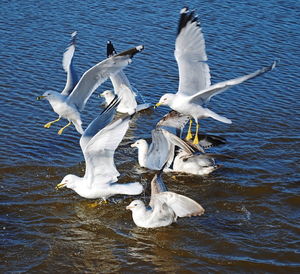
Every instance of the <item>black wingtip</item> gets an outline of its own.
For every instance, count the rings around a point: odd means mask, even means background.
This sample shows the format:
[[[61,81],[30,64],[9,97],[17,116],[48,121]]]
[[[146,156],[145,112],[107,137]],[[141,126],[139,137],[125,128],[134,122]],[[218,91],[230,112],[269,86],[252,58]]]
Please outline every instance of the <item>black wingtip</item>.
[[[77,36],[77,31],[74,31],[71,35],[71,39],[70,43],[71,45],[75,45],[76,44]]]
[[[108,58],[117,54],[117,53],[111,41],[109,39],[107,42],[107,58]]]
[[[116,108],[120,102],[120,99],[116,94],[114,98],[109,104],[101,113],[102,114],[106,112],[107,112],[113,108]]]
[[[178,25],[177,34],[178,35],[181,31],[182,29],[186,27],[186,26],[189,22],[194,23],[192,22],[197,22],[197,25],[200,25],[198,21],[198,17],[194,15],[195,11],[194,10],[190,11],[188,7],[185,7],[181,9],[180,13],[180,17]]]
[[[132,48],[126,51],[120,53],[114,56],[124,56],[129,55],[131,59],[136,53],[143,51],[144,49],[144,45],[139,45],[139,46]]]

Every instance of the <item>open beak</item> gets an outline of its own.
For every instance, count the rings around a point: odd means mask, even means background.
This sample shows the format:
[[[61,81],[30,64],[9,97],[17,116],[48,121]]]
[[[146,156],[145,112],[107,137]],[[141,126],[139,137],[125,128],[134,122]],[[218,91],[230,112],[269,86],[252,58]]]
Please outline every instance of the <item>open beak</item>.
[[[45,96],[39,96],[35,99],[37,100],[41,100],[47,97]]]
[[[58,184],[57,184],[56,188],[55,186],[56,190],[66,187],[66,183],[62,182]]]
[[[154,107],[154,109],[161,105],[163,103],[158,102]]]

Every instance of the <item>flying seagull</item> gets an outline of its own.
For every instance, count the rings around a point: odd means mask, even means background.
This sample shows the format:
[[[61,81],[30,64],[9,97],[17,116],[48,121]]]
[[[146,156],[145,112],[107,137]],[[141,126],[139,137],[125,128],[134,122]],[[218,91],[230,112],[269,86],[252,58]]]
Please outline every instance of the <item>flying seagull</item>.
[[[205,40],[197,16],[194,15],[194,11],[191,11],[187,8],[183,8],[180,13],[180,17],[175,45],[175,50],[174,54],[178,65],[179,75],[179,84],[177,94],[167,93],[162,96],[156,106],[162,105],[166,105],[173,109],[194,119],[196,123],[196,134],[193,142],[196,144],[199,142],[198,135],[199,126],[198,119],[201,119],[210,117],[221,122],[231,124],[231,120],[218,114],[203,106],[208,103],[212,97],[234,86],[272,70],[277,65],[275,60],[272,65],[259,69],[252,73],[236,78],[215,84],[211,85],[209,65],[206,63],[207,57],[205,47]],[[188,140],[192,138],[191,130],[192,120],[190,120],[190,124],[187,136]]]
[[[47,91],[41,96],[37,97],[37,99],[47,99],[55,112],[59,115],[58,119],[45,124],[44,127],[49,128],[54,123],[63,118],[67,119],[69,123],[58,131],[58,135],[62,134],[63,130],[73,123],[77,131],[81,134],[83,133],[82,124],[80,113],[84,108],[88,100],[92,94],[107,78],[123,69],[132,61],[132,57],[137,53],[142,51],[144,47],[141,45],[108,58],[100,62],[86,71],[81,78],[70,94],[64,93],[59,93],[55,91]]]

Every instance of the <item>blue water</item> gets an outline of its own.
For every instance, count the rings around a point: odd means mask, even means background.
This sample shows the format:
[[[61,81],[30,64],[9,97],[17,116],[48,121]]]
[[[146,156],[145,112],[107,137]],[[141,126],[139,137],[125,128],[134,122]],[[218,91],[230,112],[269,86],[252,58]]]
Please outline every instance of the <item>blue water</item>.
[[[258,1],[186,1],[185,5],[195,9],[198,14],[206,41],[206,46],[213,83],[250,73],[263,66],[268,65],[275,59],[281,61],[276,69],[213,98],[210,106],[214,111],[231,119],[234,124],[228,125],[210,119],[202,120],[201,131],[222,135],[228,140],[228,144],[214,151],[231,155],[234,159],[221,163],[224,167],[206,177],[178,174],[174,177],[166,173],[164,180],[170,190],[186,195],[200,202],[206,210],[205,215],[198,218],[182,219],[172,226],[151,230],[136,228],[125,208],[132,198],[120,199],[102,207],[90,208],[87,201],[68,190],[59,192],[53,188],[68,173],[83,175],[84,163],[78,143],[80,135],[70,126],[61,137],[56,133],[63,123],[45,129],[42,125],[57,118],[48,103],[35,100],[46,90],[62,91],[65,83],[65,74],[61,66],[62,55],[69,41],[70,33],[78,30],[78,42],[74,60],[79,75],[90,67],[105,58],[107,39],[112,40],[118,52],[140,44],[145,44],[145,51],[135,57],[132,64],[126,68],[125,73],[146,102],[156,103],[164,92],[176,92],[178,83],[177,65],[173,55],[179,12],[183,5],[180,1],[21,1],[13,0],[0,3],[0,33],[1,155],[0,231],[1,235],[0,271],[5,273],[66,271],[99,273],[104,272],[204,272],[298,273],[300,266],[299,242],[300,222],[299,152],[300,138],[299,74],[300,54],[299,1],[262,0]],[[147,111],[138,115],[116,154],[116,163],[121,174],[120,181],[124,182],[140,180],[146,187],[155,172],[140,169],[137,164],[136,152],[128,145],[139,138],[150,138],[152,129],[156,123],[169,109],[163,107],[153,111]],[[84,127],[101,111],[98,93],[112,86],[108,81],[100,87],[90,99],[82,115]]]

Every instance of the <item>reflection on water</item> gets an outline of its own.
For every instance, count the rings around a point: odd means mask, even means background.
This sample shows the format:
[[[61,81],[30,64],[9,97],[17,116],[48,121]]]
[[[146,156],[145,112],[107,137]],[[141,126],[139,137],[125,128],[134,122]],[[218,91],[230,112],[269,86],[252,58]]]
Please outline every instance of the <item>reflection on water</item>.
[[[78,44],[74,61],[79,75],[105,57],[106,39],[112,40],[119,51],[143,42],[145,49],[125,71],[133,85],[137,88],[147,102],[155,104],[163,93],[177,91],[178,73],[173,54],[177,20],[181,4],[170,0],[145,2],[120,1],[92,1],[65,3],[56,0],[49,2],[23,1],[2,1],[0,10],[1,56],[0,92],[2,96],[0,134],[2,138],[0,160],[1,191],[0,196],[1,272],[49,272],[58,271],[102,273],[123,272],[211,272],[296,273],[299,268],[299,187],[300,175],[299,96],[297,90],[300,36],[296,18],[299,4],[274,0],[237,3],[230,1],[202,1],[200,5],[189,0],[188,5],[199,13],[205,37],[213,83],[243,75],[270,63],[275,59],[280,59],[280,64],[275,70],[214,98],[210,105],[212,110],[233,120],[232,126],[208,119],[201,121],[201,131],[223,136],[229,143],[209,152],[230,155],[233,159],[219,163],[224,166],[212,174],[202,177],[176,173],[163,175],[164,180],[170,190],[186,195],[199,202],[206,210],[204,216],[180,219],[172,226],[156,229],[142,229],[135,226],[126,207],[135,197],[115,196],[109,204],[92,207],[92,201],[84,200],[68,189],[57,191],[55,187],[65,175],[70,173],[82,176],[85,170],[84,160],[79,146],[79,134],[70,126],[61,137],[56,134],[60,125],[54,125],[49,129],[42,128],[46,122],[57,117],[47,103],[34,100],[46,90],[63,90],[66,76],[61,67],[61,58],[72,31],[78,30]],[[153,126],[169,110],[163,107],[156,110],[147,110],[135,116],[128,131],[115,156],[121,182],[139,181],[146,187],[140,198],[148,200],[150,182],[156,172],[138,167],[137,152],[129,146],[138,138],[150,139]],[[101,110],[98,93],[112,86],[107,81],[91,98],[82,114],[82,118],[85,128]]]

